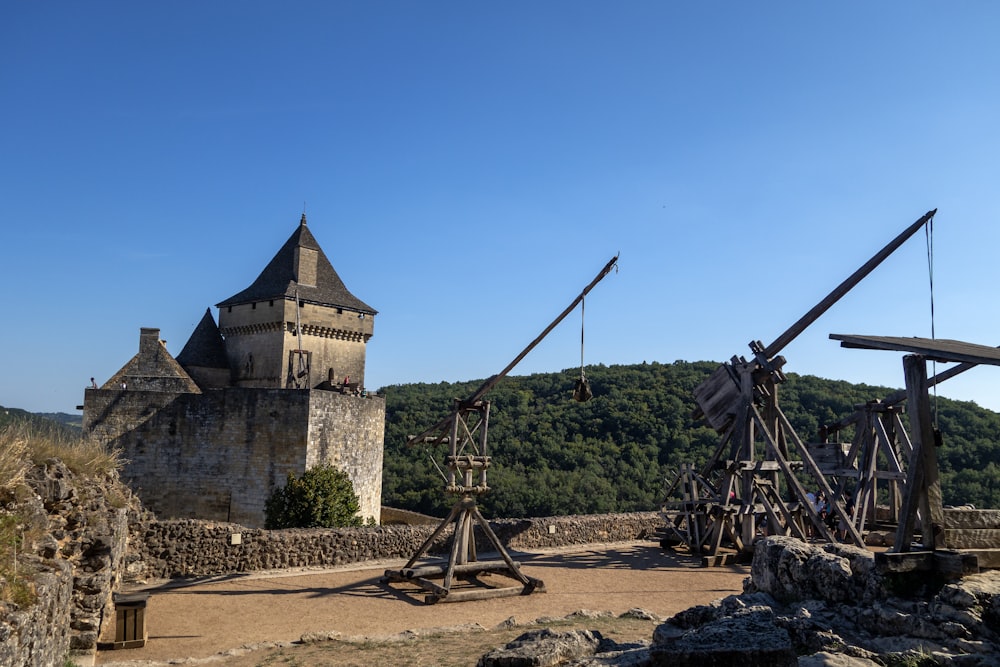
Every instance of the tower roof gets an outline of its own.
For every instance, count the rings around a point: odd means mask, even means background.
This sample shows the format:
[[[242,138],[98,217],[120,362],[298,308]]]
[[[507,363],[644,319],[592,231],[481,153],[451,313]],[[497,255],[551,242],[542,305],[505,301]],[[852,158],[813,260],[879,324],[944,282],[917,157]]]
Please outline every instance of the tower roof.
[[[184,367],[198,366],[208,368],[228,368],[229,366],[223,339],[209,308],[199,323],[176,359]]]
[[[299,300],[326,306],[339,307],[373,315],[378,314],[375,310],[356,297],[348,290],[308,228],[304,213],[299,226],[260,274],[251,286],[215,305],[222,307],[274,299],[294,299],[297,292]],[[303,258],[314,254],[315,258],[315,280],[302,280],[302,268],[307,265]]]

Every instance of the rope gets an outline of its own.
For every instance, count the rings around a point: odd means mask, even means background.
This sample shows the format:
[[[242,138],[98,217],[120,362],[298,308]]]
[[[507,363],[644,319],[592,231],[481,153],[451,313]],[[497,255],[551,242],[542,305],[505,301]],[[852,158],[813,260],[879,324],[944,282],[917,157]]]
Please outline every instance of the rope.
[[[581,380],[585,380],[584,365],[584,331],[585,309],[585,297],[581,301],[581,372]]]
[[[448,477],[431,453],[428,448],[427,454],[429,459],[440,475],[443,481],[447,484],[449,483]]]
[[[927,254],[929,285],[931,337],[932,340],[936,338],[935,325],[934,288],[933,265],[933,217],[931,217],[925,225],[925,238]],[[933,388],[934,398],[934,427],[935,431],[939,431],[938,414],[938,400],[937,383],[935,383]],[[936,361],[932,360],[932,375],[936,375]]]

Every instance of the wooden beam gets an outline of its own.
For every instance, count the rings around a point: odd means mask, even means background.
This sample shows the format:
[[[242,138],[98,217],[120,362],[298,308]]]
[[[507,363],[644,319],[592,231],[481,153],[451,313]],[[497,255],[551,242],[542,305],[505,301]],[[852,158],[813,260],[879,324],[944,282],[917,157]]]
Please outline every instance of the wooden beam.
[[[769,359],[775,355],[846,294],[935,215],[937,209],[933,209],[908,227],[839,285],[827,296],[782,334],[763,351],[764,356]]]
[[[947,362],[959,362],[1000,366],[1000,349],[961,341],[946,339],[932,339],[916,337],[869,336],[863,335],[830,334],[831,339],[841,341],[841,346],[847,348],[898,351],[920,355],[926,359]]]
[[[894,547],[894,552],[905,552],[910,550],[918,508],[920,513],[922,544],[928,550],[944,548],[944,516],[938,466],[934,448],[935,438],[932,422],[926,370],[926,359],[919,355],[906,355],[903,361],[911,420],[911,436],[913,452],[910,458],[903,504]]]

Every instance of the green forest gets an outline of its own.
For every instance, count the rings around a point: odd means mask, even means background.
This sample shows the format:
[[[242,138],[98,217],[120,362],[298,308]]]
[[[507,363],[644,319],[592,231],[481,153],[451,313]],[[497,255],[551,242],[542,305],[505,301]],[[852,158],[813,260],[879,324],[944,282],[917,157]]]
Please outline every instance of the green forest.
[[[682,462],[701,464],[716,450],[719,435],[705,423],[694,419],[693,389],[718,367],[717,362],[674,362],[588,367],[587,376],[595,397],[582,404],[571,399],[579,369],[504,378],[486,397],[490,402],[489,445],[493,462],[488,474],[491,491],[478,500],[486,517],[520,517],[658,510],[667,484]],[[382,390],[386,398],[386,417],[383,501],[385,505],[443,517],[456,499],[444,492],[444,481],[431,460],[432,454],[441,466],[446,446],[407,445],[407,436],[421,433],[448,415],[454,400],[468,398],[483,382],[393,385]],[[944,438],[939,453],[944,501],[949,504],[973,504],[979,508],[1000,506],[1000,415],[970,403],[938,398],[936,417]],[[815,442],[818,428],[852,414],[853,406],[889,395],[896,389],[790,374],[780,388],[780,404],[800,437]]]

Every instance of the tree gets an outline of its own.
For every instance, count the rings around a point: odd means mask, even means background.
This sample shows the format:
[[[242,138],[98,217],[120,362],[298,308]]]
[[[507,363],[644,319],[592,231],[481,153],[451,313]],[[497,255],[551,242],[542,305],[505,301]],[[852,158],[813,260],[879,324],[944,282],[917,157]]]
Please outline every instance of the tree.
[[[276,488],[265,503],[265,529],[353,526],[361,525],[359,500],[346,473],[328,464],[321,464],[306,470],[298,479],[289,473],[284,487]]]

